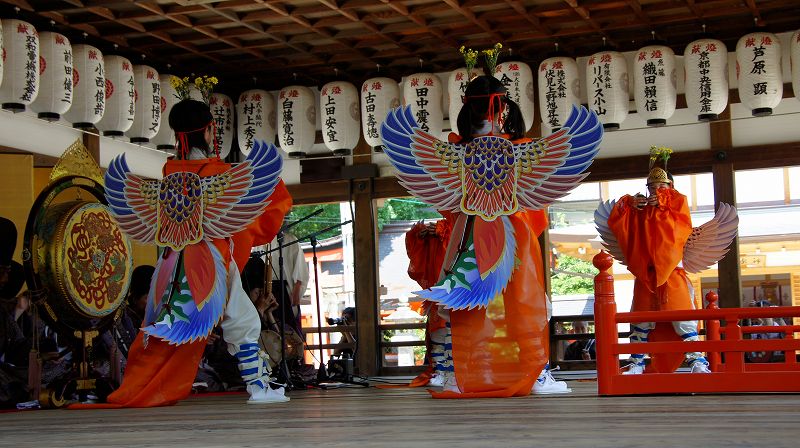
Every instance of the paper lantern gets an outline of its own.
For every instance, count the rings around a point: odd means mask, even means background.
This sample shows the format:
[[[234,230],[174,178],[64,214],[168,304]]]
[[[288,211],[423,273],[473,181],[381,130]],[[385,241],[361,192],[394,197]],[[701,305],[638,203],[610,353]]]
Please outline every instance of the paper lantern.
[[[278,130],[278,140],[281,148],[286,152],[289,157],[305,157],[312,148],[315,142],[316,132],[316,106],[315,95],[310,88],[302,86],[289,86],[280,90],[277,106]]]
[[[137,65],[133,67],[134,79],[134,108],[135,112],[132,126],[126,133],[132,143],[144,143],[148,142],[157,135],[163,118],[161,112],[161,85],[159,74],[154,68],[144,65]]]
[[[69,40],[63,35],[55,32],[42,32],[39,37],[40,43],[40,83],[39,92],[36,99],[31,105],[31,109],[38,113],[38,117],[50,121],[56,121],[72,106],[73,96],[73,60],[72,47]]]
[[[441,135],[443,127],[443,116],[442,103],[443,93],[440,79],[435,74],[429,73],[416,73],[406,78],[404,85],[404,98],[405,104],[410,106],[411,111],[421,129],[428,132],[437,137]]]
[[[222,159],[226,158],[230,152],[234,135],[233,126],[233,102],[229,96],[219,93],[212,93],[209,99],[209,105],[213,119],[215,134],[214,138],[215,142],[214,146],[219,150],[219,157]]]
[[[586,69],[587,89],[587,97],[589,109],[595,112],[606,130],[617,130],[628,115],[629,100],[629,79],[625,57],[621,53],[614,51],[603,51],[594,54],[588,58]]]
[[[69,110],[64,114],[64,118],[76,128],[84,129],[93,128],[100,120],[104,114],[105,106],[105,72],[104,57],[101,51],[90,45],[79,44],[72,47],[73,55],[73,103]]]
[[[470,77],[465,67],[451,71],[448,77],[447,86],[448,96],[450,100],[448,108],[449,108],[448,115],[450,123],[450,128],[453,132],[457,132],[457,118],[462,108],[463,104],[464,94],[470,81]],[[478,75],[479,69],[477,68],[473,70],[473,75]]]
[[[634,54],[634,96],[638,114],[645,118],[648,126],[665,126],[668,118],[674,114],[676,108],[677,94],[676,84],[677,85],[675,56],[673,51],[668,47],[661,45],[652,45],[641,48]]]
[[[151,143],[155,144],[157,149],[167,151],[174,150],[175,146],[175,138],[174,131],[170,128],[168,123],[169,115],[173,107],[178,101],[177,93],[170,81],[172,75],[166,74],[159,75],[160,91],[160,100],[159,107],[160,109],[161,123],[155,136],[151,139]]]
[[[6,55],[3,43],[3,29],[2,20],[0,20],[0,86],[2,83],[3,75],[5,59],[6,59]]]
[[[320,106],[322,134],[324,145],[336,155],[349,155],[358,143],[360,136],[360,116],[358,91],[353,84],[341,81],[333,81],[322,86],[320,93]]]
[[[800,99],[800,29],[791,36],[790,46],[792,86],[796,98]]]
[[[0,87],[0,101],[2,108],[16,112],[22,111],[36,99],[38,93],[40,77],[40,50],[39,37],[35,28],[29,23],[14,19],[6,20],[2,20],[4,72],[2,83]]]
[[[494,76],[502,82],[508,91],[509,98],[515,102],[519,107],[523,117],[526,132],[532,127],[535,116],[534,87],[534,82],[532,70],[528,64],[518,61],[510,61],[496,65]]]
[[[780,42],[776,34],[758,32],[747,34],[738,40],[736,50],[736,65],[739,96],[742,104],[751,110],[753,116],[765,116],[772,114],[772,109],[780,103],[783,93],[783,84],[781,64],[781,53]]]
[[[361,90],[361,116],[363,135],[366,142],[376,151],[382,152],[382,141],[379,134],[379,130],[381,125],[384,121],[390,109],[400,106],[400,89],[398,83],[392,79],[384,77],[377,77],[366,80],[363,84]]]
[[[276,135],[275,126],[275,102],[272,94],[264,90],[254,89],[243,92],[240,96],[236,110],[238,143],[239,149],[245,156],[249,155],[255,140],[264,141],[268,143],[274,143]]]
[[[121,136],[132,126],[135,115],[135,86],[133,66],[128,59],[117,55],[111,55],[104,58],[106,74],[105,83],[105,112],[96,126],[105,136]]]
[[[727,106],[729,89],[727,73],[727,48],[723,42],[713,39],[699,39],[688,44],[684,52],[685,88],[685,95],[688,109],[697,115],[699,121],[708,121],[717,119]]]
[[[578,66],[574,59],[566,57],[553,57],[545,60],[539,66],[539,77],[538,81],[539,93],[539,107],[543,122],[553,130],[560,128],[565,122],[569,115],[573,105],[580,105],[579,97],[580,91],[579,85]]]

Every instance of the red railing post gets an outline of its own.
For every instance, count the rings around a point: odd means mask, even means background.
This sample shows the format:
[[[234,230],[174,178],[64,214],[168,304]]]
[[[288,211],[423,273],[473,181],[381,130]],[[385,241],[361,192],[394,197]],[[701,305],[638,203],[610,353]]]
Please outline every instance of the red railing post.
[[[706,341],[720,340],[720,321],[716,319],[705,321],[706,333]],[[710,365],[710,369],[714,372],[720,371],[721,356],[719,352],[707,352],[708,360]],[[717,293],[713,291],[709,291],[705,296],[707,303],[707,309],[719,309],[717,302],[718,302],[718,297]]]
[[[593,257],[593,264],[599,271],[594,280],[594,304],[595,326],[597,368],[598,380],[598,394],[603,395],[611,394],[612,377],[619,374],[619,367],[618,356],[612,348],[618,341],[618,334],[616,320],[616,305],[614,295],[614,282],[613,277],[609,271],[613,263],[613,259],[606,251],[602,251]]]

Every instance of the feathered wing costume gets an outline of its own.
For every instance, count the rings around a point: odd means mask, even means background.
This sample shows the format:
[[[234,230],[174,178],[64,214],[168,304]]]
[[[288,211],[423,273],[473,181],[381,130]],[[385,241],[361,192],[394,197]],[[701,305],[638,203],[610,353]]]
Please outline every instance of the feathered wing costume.
[[[138,241],[144,243],[155,243],[167,251],[159,258],[148,300],[143,331],[149,336],[154,336],[173,344],[182,344],[206,337],[221,319],[226,305],[230,254],[223,254],[212,241],[229,238],[252,223],[271,202],[267,200],[280,180],[282,158],[273,144],[258,143],[245,161],[220,174],[202,177],[192,172],[178,172],[166,175],[162,180],[145,180],[129,171],[124,154],[113,160],[106,174],[106,196],[110,207],[122,230]]]
[[[146,407],[172,404],[188,396],[208,334],[225,316],[232,317],[224,321],[226,342],[235,347],[242,377],[249,385],[257,382],[266,387],[264,362],[257,354],[257,344],[241,343],[252,339],[250,333],[260,331],[250,323],[259,320],[249,301],[241,290],[238,266],[244,266],[253,243],[264,244],[273,238],[291,204],[291,198],[279,177],[282,167],[282,160],[275,145],[258,142],[245,161],[233,166],[215,158],[198,160],[173,160],[166,162],[163,180],[146,180],[130,172],[123,154],[111,162],[105,177],[107,201],[122,230],[139,242],[156,244],[163,248],[152,279],[143,328],[131,348],[124,382],[101,407]]]
[[[685,271],[692,274],[696,274],[708,269],[720,260],[728,252],[730,244],[737,233],[739,220],[736,208],[726,203],[720,203],[714,217],[706,223],[692,228],[691,232],[682,247],[682,252],[681,262]],[[617,261],[626,266],[631,254],[626,255],[627,245],[620,244],[616,236],[609,226],[608,221],[615,207],[625,207],[614,200],[602,202],[594,214],[595,224],[605,248]]]
[[[514,230],[508,216],[520,211],[541,209],[570,192],[589,174],[585,172],[597,153],[603,130],[595,114],[583,108],[574,108],[563,128],[539,140],[515,143],[498,136],[477,137],[463,144],[450,143],[439,140],[419,128],[408,108],[391,111],[381,128],[386,153],[398,172],[398,180],[413,195],[440,210],[474,216],[473,242],[459,258],[453,271],[430,290],[416,292],[421,296],[455,310],[484,308],[505,289],[516,267],[515,258],[516,242]]]
[[[410,193],[443,212],[451,212],[456,216],[443,270],[437,285],[416,293],[451,310],[452,348],[456,377],[463,397],[499,397],[529,394],[533,383],[546,362],[546,301],[542,278],[544,274],[536,235],[547,226],[543,208],[567,194],[587,175],[585,171],[596,155],[603,130],[596,116],[582,108],[575,108],[563,128],[540,140],[512,142],[500,136],[476,137],[461,144],[442,141],[419,128],[408,108],[399,108],[390,112],[381,129],[386,154],[397,170],[397,177]],[[452,393],[443,392],[434,397],[456,398]]]

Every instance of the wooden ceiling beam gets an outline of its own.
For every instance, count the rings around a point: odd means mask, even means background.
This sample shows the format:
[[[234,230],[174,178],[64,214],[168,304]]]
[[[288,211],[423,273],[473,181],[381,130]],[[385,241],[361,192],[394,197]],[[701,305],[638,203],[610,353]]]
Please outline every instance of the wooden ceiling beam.
[[[499,32],[495,31],[487,21],[477,16],[474,12],[467,8],[460,5],[458,0],[442,0],[454,10],[466,18],[485,32],[489,34],[496,42],[503,42],[505,39]]]
[[[510,6],[513,10],[531,24],[537,30],[543,34],[541,35],[547,36],[552,34],[552,30],[551,30],[546,26],[534,15],[529,13],[521,1],[517,0],[505,0],[505,3]]]
[[[588,23],[590,27],[594,29],[598,34],[604,38],[608,44],[616,46],[614,39],[592,18],[590,12],[586,8],[579,5],[578,0],[564,0],[575,13],[582,18],[584,22]]]
[[[442,42],[452,48],[459,48],[459,44],[456,40],[445,34],[439,29],[433,26],[429,26],[428,22],[424,17],[397,1],[387,0],[382,0],[380,1],[426,31],[434,36]]]
[[[684,0],[686,6],[698,19],[702,19],[703,17],[702,10],[701,12],[695,3],[695,0]]]
[[[758,7],[756,5],[754,0],[744,0],[753,17],[755,22],[755,25],[759,26],[763,26],[764,24],[761,14]]]

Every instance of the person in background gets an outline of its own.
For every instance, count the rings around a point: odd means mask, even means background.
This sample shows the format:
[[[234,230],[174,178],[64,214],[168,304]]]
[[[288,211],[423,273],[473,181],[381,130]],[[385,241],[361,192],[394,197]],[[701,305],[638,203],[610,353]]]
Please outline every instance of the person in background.
[[[574,341],[567,346],[564,353],[564,360],[582,360],[586,361],[596,359],[595,339],[580,339]],[[574,321],[571,333],[576,334],[584,334],[588,332],[587,321]]]

